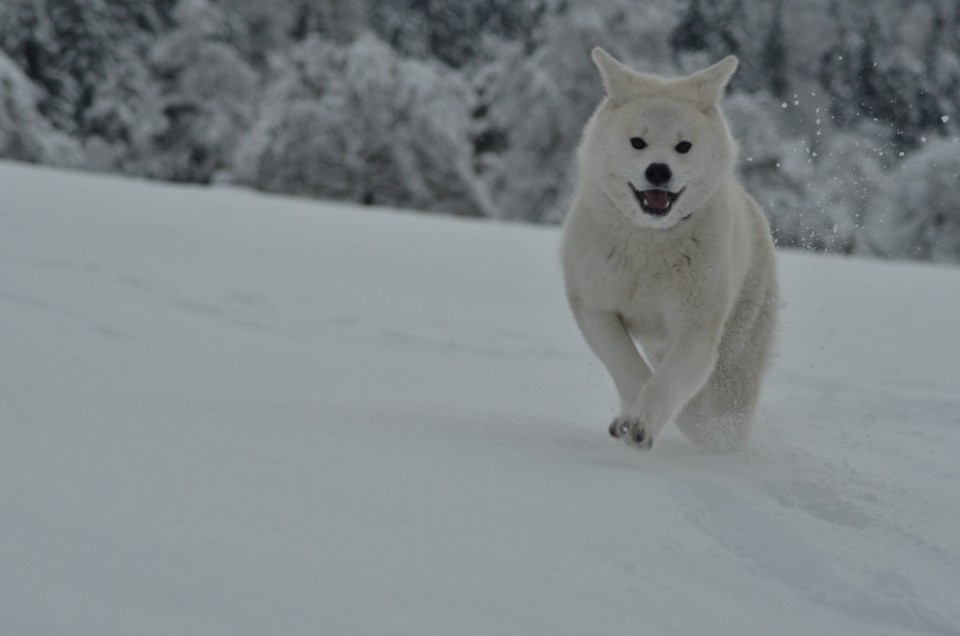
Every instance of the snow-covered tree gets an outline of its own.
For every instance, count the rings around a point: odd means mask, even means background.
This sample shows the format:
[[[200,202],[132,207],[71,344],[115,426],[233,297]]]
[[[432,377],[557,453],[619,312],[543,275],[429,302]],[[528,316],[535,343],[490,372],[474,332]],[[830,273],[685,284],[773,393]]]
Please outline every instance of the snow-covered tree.
[[[848,14],[855,16],[846,20],[833,45],[823,56],[819,80],[833,98],[830,106],[831,114],[838,125],[849,128],[865,123],[869,126],[876,121],[887,126],[886,142],[896,151],[910,149],[919,144],[921,136],[939,127],[943,109],[938,96],[942,92],[924,61],[924,53],[899,44],[890,27],[884,27],[880,15],[881,9],[864,5],[836,6],[837,16]],[[866,28],[855,23],[854,19],[865,21]]]
[[[887,256],[960,263],[960,144],[954,139],[930,140],[899,167],[893,170],[887,186],[889,203],[869,226],[869,239],[874,252]]]
[[[833,130],[827,139],[818,146],[818,157],[812,158],[813,173],[806,187],[806,200],[813,212],[816,223],[807,222],[811,229],[810,242],[803,247],[835,252],[854,253],[867,251],[863,229],[888,206],[883,169],[885,155],[873,144],[856,134]]]
[[[229,41],[238,28],[237,21],[208,0],[181,0],[173,12],[178,27],[157,42],[151,51],[150,66],[159,87],[159,116],[152,125],[149,146],[140,152],[137,171],[155,177],[177,181],[210,182],[217,172],[228,168],[241,133],[252,119],[257,98],[258,76]]]
[[[54,129],[41,115],[38,109],[39,91],[13,61],[0,50],[0,156],[22,161],[46,163],[73,167],[81,165],[83,156],[78,143],[67,135]]]
[[[783,10],[784,0],[777,0],[775,6],[770,25],[763,44],[762,55],[762,71],[766,78],[767,88],[777,97],[783,98],[787,91],[789,82],[787,77],[788,69],[787,51],[784,36],[783,22],[784,18]]]
[[[365,34],[345,49],[319,37],[308,38],[298,49],[292,62],[271,88],[259,120],[239,148],[236,177],[240,182],[271,190],[347,199],[359,202],[401,206],[466,215],[490,215],[490,205],[472,170],[472,149],[468,136],[471,97],[469,87],[450,71],[432,63],[400,58],[373,34]]]
[[[558,4],[557,0],[369,0],[370,25],[376,33],[396,50],[407,56],[416,57],[433,57],[454,68],[463,67],[473,60],[483,48],[484,37],[491,36],[522,42],[536,29],[548,7]]]
[[[27,69],[29,77],[45,90],[38,106],[52,124],[66,132],[83,136],[84,115],[89,107],[101,97],[112,76],[128,62],[141,63],[148,43],[162,26],[162,19],[152,4],[127,0],[47,0],[41,5],[17,0],[22,15],[29,15],[32,32],[22,38],[20,46],[29,63]]]
[[[759,3],[748,4],[743,0],[690,0],[685,12],[671,32],[670,42],[679,67],[686,71],[691,71],[731,54],[738,55],[740,62],[739,72],[731,79],[730,88],[734,90],[754,90],[769,89],[779,71],[771,66],[775,63],[783,64],[783,50],[769,39],[776,36],[780,26],[778,10]]]

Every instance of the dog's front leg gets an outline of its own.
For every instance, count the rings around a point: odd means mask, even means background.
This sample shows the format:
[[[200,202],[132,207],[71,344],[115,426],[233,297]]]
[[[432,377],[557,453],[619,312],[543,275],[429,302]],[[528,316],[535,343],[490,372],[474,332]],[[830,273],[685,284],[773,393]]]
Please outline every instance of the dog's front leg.
[[[578,299],[571,297],[570,302],[572,312],[585,339],[592,350],[601,360],[614,380],[621,402],[622,412],[626,412],[635,402],[643,384],[651,375],[651,371],[639,353],[620,315],[614,312],[599,311],[585,307]],[[611,433],[615,432],[612,425]]]
[[[641,390],[634,404],[615,424],[620,434],[626,436],[627,441],[644,450],[651,448],[664,428],[696,394],[704,386],[716,365],[718,356],[719,333],[708,333],[698,329],[679,334],[671,343],[666,355]]]

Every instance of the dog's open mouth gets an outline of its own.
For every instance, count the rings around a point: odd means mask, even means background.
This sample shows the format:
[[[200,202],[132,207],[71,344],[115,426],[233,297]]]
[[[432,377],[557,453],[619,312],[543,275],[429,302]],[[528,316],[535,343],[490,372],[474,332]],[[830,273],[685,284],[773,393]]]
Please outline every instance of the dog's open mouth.
[[[653,216],[660,217],[666,216],[670,211],[674,203],[683,191],[683,189],[676,193],[661,189],[652,189],[640,191],[635,188],[632,183],[628,182],[632,192],[644,212]]]

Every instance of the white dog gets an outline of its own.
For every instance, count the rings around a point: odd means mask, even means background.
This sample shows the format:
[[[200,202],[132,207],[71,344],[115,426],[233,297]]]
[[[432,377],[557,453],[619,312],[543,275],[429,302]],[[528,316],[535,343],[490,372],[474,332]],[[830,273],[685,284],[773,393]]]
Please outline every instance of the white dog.
[[[755,201],[744,190],[734,175],[736,147],[717,104],[738,62],[733,56],[691,76],[674,79],[636,73],[597,48],[592,52],[607,93],[586,126],[578,155],[580,172],[572,208],[565,222],[562,256],[568,301],[587,343],[610,371],[621,400],[621,414],[610,424],[609,432],[645,450],[651,448],[666,425],[672,421],[695,443],[722,452],[738,450],[746,443],[762,377],[769,359],[776,317],[777,293],[774,250],[767,221]]]

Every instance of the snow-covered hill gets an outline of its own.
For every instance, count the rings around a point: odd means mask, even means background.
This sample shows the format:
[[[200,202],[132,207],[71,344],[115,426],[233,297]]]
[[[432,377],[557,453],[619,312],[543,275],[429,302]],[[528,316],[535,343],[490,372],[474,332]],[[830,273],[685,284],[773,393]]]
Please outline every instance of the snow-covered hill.
[[[175,187],[46,170],[0,163],[0,611],[4,634],[799,634],[960,634],[960,363],[956,320],[960,312],[960,270],[781,253],[784,306],[778,359],[767,386],[753,448],[734,457],[707,456],[671,430],[653,453],[637,453],[605,433],[615,402],[611,382],[586,349],[565,307],[557,265],[557,230],[439,218],[258,195],[239,190]]]

